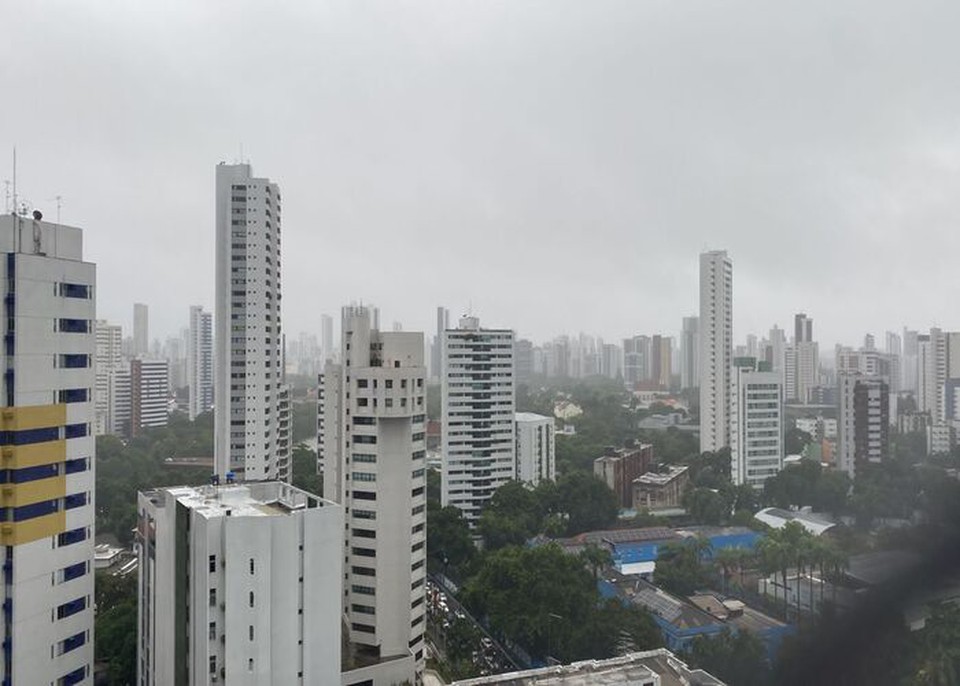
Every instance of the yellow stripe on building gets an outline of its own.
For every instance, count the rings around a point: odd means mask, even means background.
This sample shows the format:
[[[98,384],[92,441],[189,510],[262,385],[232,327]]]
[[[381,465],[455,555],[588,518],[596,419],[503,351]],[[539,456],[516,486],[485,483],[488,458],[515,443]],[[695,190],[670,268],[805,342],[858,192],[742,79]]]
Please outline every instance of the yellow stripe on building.
[[[7,407],[0,410],[0,429],[8,431],[15,431],[62,426],[66,424],[66,404],[61,404]]]
[[[26,467],[37,466],[62,462],[66,460],[66,439],[59,439],[55,441],[15,446],[3,446],[0,450],[0,469],[18,469]]]
[[[19,522],[5,522],[0,525],[0,545],[18,545],[59,534],[64,532],[66,528],[66,514],[63,510],[50,514]]]
[[[66,496],[66,480],[65,475],[22,483],[8,483],[0,486],[0,506],[9,508],[62,498]]]

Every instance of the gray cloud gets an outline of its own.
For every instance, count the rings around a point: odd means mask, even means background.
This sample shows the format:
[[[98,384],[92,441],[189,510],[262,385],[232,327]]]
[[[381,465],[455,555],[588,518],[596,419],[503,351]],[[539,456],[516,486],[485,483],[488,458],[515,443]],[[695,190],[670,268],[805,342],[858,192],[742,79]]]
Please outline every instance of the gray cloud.
[[[7,2],[2,14],[13,29],[0,45],[0,80],[11,95],[0,113],[0,150],[18,145],[22,193],[50,215],[61,193],[64,221],[86,227],[87,252],[99,265],[101,316],[128,323],[133,300],[150,303],[155,333],[171,332],[186,322],[188,304],[213,304],[213,175],[215,162],[237,158],[240,144],[258,172],[281,183],[285,202],[284,304],[287,333],[319,329],[319,315],[355,298],[380,304],[385,320],[431,330],[433,306],[471,307],[486,321],[538,338],[582,330],[612,337],[679,328],[680,318],[697,310],[697,254],[705,248],[728,248],[735,263],[735,337],[789,323],[795,310],[811,313],[821,342],[857,342],[864,333],[903,325],[960,327],[948,297],[957,287],[960,144],[956,2],[872,0],[794,3],[633,1],[445,2],[201,3]]]

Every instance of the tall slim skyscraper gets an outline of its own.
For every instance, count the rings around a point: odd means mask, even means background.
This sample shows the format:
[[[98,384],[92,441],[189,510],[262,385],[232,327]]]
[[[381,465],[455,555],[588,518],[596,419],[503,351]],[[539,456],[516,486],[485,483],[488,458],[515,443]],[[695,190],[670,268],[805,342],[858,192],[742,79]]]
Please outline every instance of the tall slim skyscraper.
[[[133,341],[134,347],[133,352],[133,356],[148,355],[150,351],[149,326],[148,317],[148,305],[140,303],[135,303],[133,317],[134,324]]]
[[[344,612],[352,643],[369,657],[379,661],[390,656],[413,656],[414,670],[405,678],[417,684],[424,665],[426,524],[425,431],[426,413],[423,333],[381,332],[372,327],[370,308],[359,306],[343,307],[341,333],[342,363],[327,363],[321,383],[321,408],[322,440],[317,440],[324,477],[324,497],[343,505],[348,514],[344,537]]]
[[[683,317],[680,347],[681,365],[680,363],[681,389],[695,388],[699,383],[699,318],[695,316]]]
[[[111,372],[121,368],[122,362],[122,331],[120,326],[111,324],[103,320],[97,320],[95,325],[96,339],[96,383],[94,392],[95,408],[95,435],[102,435],[111,431],[109,419],[110,411],[110,384]]]
[[[766,362],[758,362],[754,357],[734,359],[731,380],[730,429],[731,451],[731,478],[734,484],[747,484],[760,489],[765,480],[777,474],[782,467],[784,454],[783,407],[783,387],[779,374],[772,372]]]
[[[0,216],[0,244],[5,257],[0,268],[4,307],[5,373],[0,380],[4,511],[0,538],[3,554],[3,620],[0,633],[4,648],[0,661],[0,681],[5,684],[89,684],[93,682],[94,638],[94,525],[95,405],[95,265],[83,261],[81,229],[42,221],[36,212],[33,219],[14,215]]]
[[[635,390],[638,384],[649,380],[651,364],[651,340],[649,336],[643,335],[637,335],[623,340],[623,368],[624,382],[629,389]]]
[[[342,534],[345,514],[340,506],[281,482],[269,482],[164,488],[138,494],[138,634],[137,685],[178,684],[193,686],[220,684],[283,686],[341,683]]]
[[[461,317],[458,329],[447,329],[443,335],[441,384],[442,504],[459,508],[470,526],[476,526],[483,506],[500,486],[516,477],[516,445],[514,433],[515,393],[513,351],[513,331],[505,329],[481,329],[478,317]]]
[[[282,386],[284,378],[281,320],[281,199],[279,187],[266,178],[254,177],[249,164],[228,165],[221,163],[216,167],[216,232],[215,395],[215,470],[223,479],[228,471],[242,472],[245,480],[289,479],[289,451],[283,444],[280,428],[290,417],[283,417]]]
[[[449,309],[438,305],[436,312],[436,333],[431,351],[431,376],[436,379],[440,378],[441,368],[443,332],[449,328]]]
[[[805,403],[809,401],[812,389],[818,385],[819,363],[819,354],[818,345],[813,339],[813,320],[804,313],[795,314],[795,333],[793,343],[785,353],[785,368],[784,379],[787,399]]]
[[[813,341],[813,320],[804,313],[799,313],[795,315],[795,329],[794,342],[797,343]]]
[[[533,486],[539,485],[542,481],[554,480],[556,471],[555,462],[555,418],[527,412],[516,413],[516,454],[517,458],[516,478]]]
[[[212,317],[210,313],[206,312],[199,306],[191,306],[190,311],[189,344],[187,352],[187,378],[189,389],[189,416],[192,421],[198,415],[208,411],[213,407],[213,350]]]
[[[729,423],[730,379],[732,360],[732,262],[725,251],[712,251],[701,254],[700,261],[700,446],[701,452],[718,450],[729,445]]]
[[[333,335],[333,318],[329,315],[323,313],[320,317],[321,323],[321,332],[322,362],[333,359],[334,354]]]

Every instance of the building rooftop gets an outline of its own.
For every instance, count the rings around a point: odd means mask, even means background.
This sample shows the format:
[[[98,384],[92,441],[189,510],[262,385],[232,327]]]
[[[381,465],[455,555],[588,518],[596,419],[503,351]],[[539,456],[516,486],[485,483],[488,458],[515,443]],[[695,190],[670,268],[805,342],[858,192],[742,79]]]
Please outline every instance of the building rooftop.
[[[663,648],[655,650],[631,653],[623,656],[601,660],[588,660],[560,666],[553,666],[483,677],[455,682],[453,686],[606,686],[611,685],[636,686],[653,681],[657,676],[661,686],[726,686],[723,682],[703,670],[691,669],[671,652]]]
[[[849,567],[843,572],[846,577],[867,586],[878,586],[898,579],[911,572],[920,566],[922,559],[917,555],[907,551],[892,550],[867,553],[851,556],[849,560]]]
[[[779,508],[770,507],[761,510],[754,515],[758,520],[775,529],[782,529],[788,522],[795,521],[801,525],[809,532],[817,536],[837,525],[823,516],[809,513],[790,511]]]
[[[519,422],[555,421],[552,417],[530,412],[517,412],[515,415],[515,421]]]
[[[689,597],[690,602],[702,610],[721,620],[725,623],[734,627],[738,630],[742,629],[755,634],[761,633],[770,629],[781,629],[787,627],[787,624],[750,607],[741,601],[733,599],[723,599],[719,596],[712,593],[701,593]]]
[[[641,483],[639,484],[661,486],[667,484],[687,471],[689,467],[685,465],[681,466],[670,466],[666,472],[649,471],[634,480],[634,484]]]
[[[268,481],[217,485],[169,487],[146,492],[146,496],[152,499],[165,492],[177,500],[182,505],[207,518],[213,518],[225,516],[242,517],[286,516],[305,509],[333,505],[332,501],[327,501],[308,492],[278,481]]]

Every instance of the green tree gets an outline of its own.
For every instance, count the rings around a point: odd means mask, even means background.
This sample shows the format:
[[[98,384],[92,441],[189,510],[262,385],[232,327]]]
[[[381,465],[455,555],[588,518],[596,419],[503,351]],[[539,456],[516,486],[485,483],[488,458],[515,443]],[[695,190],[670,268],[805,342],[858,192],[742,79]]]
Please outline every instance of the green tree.
[[[456,576],[476,557],[477,551],[471,539],[469,527],[458,508],[450,506],[428,510],[427,535],[427,546],[428,560],[432,569]]]
[[[536,493],[524,483],[517,481],[510,481],[499,487],[484,508],[478,526],[486,549],[493,550],[509,545],[521,545],[541,531],[544,513]]]
[[[786,431],[785,436],[785,451],[787,455],[799,455],[803,453],[807,445],[812,442],[813,438],[810,434],[797,428],[791,428]]]
[[[706,578],[700,560],[700,552],[697,545],[689,540],[682,542],[672,542],[662,546],[658,549],[655,574],[655,582],[660,586],[669,591],[678,595],[685,596],[692,594],[698,589],[706,585]]]
[[[95,651],[97,661],[107,663],[108,683],[119,685],[132,683],[136,680],[137,638],[137,575],[118,577],[105,573],[97,573],[95,585],[96,607],[97,611],[95,621]]]
[[[703,669],[729,684],[740,686],[765,686],[771,683],[771,674],[762,642],[756,636],[744,630],[734,634],[725,629],[720,635],[709,637],[701,636],[694,640],[686,656],[691,666]]]
[[[683,503],[695,524],[716,525],[724,523],[730,517],[730,505],[728,501],[720,492],[707,488],[693,488],[684,495]]]
[[[567,535],[573,535],[587,531],[605,528],[615,523],[619,510],[616,497],[606,484],[591,473],[578,471],[561,476],[557,484],[558,508],[567,521]]]
[[[292,485],[318,496],[323,496],[323,477],[317,472],[317,454],[301,443],[297,443],[292,449]]]

